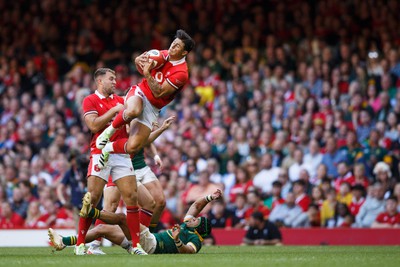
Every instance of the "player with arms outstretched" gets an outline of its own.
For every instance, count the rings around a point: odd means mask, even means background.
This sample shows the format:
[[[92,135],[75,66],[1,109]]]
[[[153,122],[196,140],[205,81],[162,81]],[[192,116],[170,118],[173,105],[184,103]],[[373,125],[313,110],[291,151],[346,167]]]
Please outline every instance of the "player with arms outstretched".
[[[202,246],[202,239],[211,233],[211,223],[206,217],[197,217],[205,206],[210,202],[222,198],[221,190],[217,189],[213,194],[197,199],[190,207],[184,218],[184,222],[180,225],[176,224],[170,229],[164,232],[152,234],[147,227],[141,225],[140,243],[144,250],[149,254],[163,254],[182,253],[191,254],[198,253]],[[85,238],[88,243],[101,235],[115,244],[119,245],[130,252],[131,246],[125,235],[130,233],[126,229],[126,218],[122,213],[116,214],[91,208],[88,217],[99,218],[108,224],[100,225],[90,230]],[[56,250],[61,250],[69,245],[73,245],[76,239],[74,236],[64,237],[57,234],[51,227],[48,232],[50,240]],[[90,206],[90,203],[84,201],[83,206]],[[117,225],[110,225],[111,224],[119,224]]]
[[[159,114],[161,108],[169,104],[182,89],[188,80],[188,68],[186,62],[186,55],[194,48],[194,41],[184,30],[177,30],[175,38],[168,50],[160,51],[167,60],[162,67],[156,69],[152,69],[153,63],[149,58],[148,54],[144,53],[137,57],[135,60],[136,67],[143,70],[144,79],[137,85],[132,86],[125,98],[125,108],[119,112],[112,124],[103,131],[96,140],[96,147],[102,150],[101,158],[102,168],[107,163],[110,153],[127,153],[133,155],[137,154],[143,147],[146,143],[152,129],[152,125],[156,120]],[[136,118],[139,122],[135,127],[131,127],[129,138],[124,139],[120,139],[114,142],[110,139],[120,127],[130,122]]]

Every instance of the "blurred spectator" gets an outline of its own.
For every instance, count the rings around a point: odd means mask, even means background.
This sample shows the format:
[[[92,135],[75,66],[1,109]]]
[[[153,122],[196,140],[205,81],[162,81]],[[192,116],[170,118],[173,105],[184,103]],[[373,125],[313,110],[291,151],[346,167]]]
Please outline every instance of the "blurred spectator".
[[[308,207],[311,202],[311,201],[310,197],[306,194],[306,183],[302,180],[298,180],[293,183],[293,192],[296,199],[295,201],[297,205],[301,207],[304,212],[308,210]]]
[[[386,202],[385,208],[385,212],[380,213],[372,224],[370,228],[396,228],[400,227],[400,214],[397,210],[397,207],[398,203],[396,198],[390,197]]]
[[[243,228],[246,226],[245,213],[248,207],[247,208],[246,199],[246,195],[244,194],[237,194],[236,197],[235,202],[231,208],[232,220],[232,224],[234,228]]]
[[[337,199],[339,203],[343,203],[347,206],[349,206],[351,204],[353,197],[351,193],[351,187],[349,183],[345,182],[341,183],[341,184],[337,193]]]
[[[358,214],[357,213],[355,225],[357,227],[370,227],[380,213],[384,211],[385,204],[384,197],[385,190],[382,184],[376,183],[370,187],[369,193],[364,203],[361,207]]]
[[[74,221],[72,213],[70,213],[67,209],[63,208],[57,208],[55,204],[51,199],[48,199],[44,201],[43,206],[45,211],[43,215],[39,217],[37,224],[38,229],[39,228],[47,228],[52,227],[50,228],[61,227],[68,227],[66,228],[74,227]]]
[[[389,165],[384,162],[378,162],[375,166],[373,170],[373,172],[375,176],[375,181],[378,182],[384,187],[385,191],[385,198],[389,197],[390,191],[389,193],[390,188],[393,188],[392,172],[391,171]]]
[[[219,187],[215,184],[210,182],[209,177],[207,171],[201,171],[199,175],[198,180],[198,184],[195,184],[190,187],[187,192],[186,197],[184,200],[184,202],[187,208],[197,199],[203,195],[208,194],[212,194],[212,192],[215,192],[218,188]],[[211,205],[210,205],[208,206],[207,206],[203,209],[202,214],[207,214],[211,207]]]
[[[278,179],[279,169],[278,167],[273,167],[272,164],[272,155],[267,153],[268,154],[264,154],[261,158],[260,165],[260,169],[261,169],[255,176],[253,180],[253,182],[254,186],[260,189],[261,189],[262,193],[265,194],[270,194],[272,189],[272,183]]]
[[[302,208],[295,203],[295,197],[293,193],[289,193],[285,199],[285,203],[278,205],[272,209],[268,219],[272,222],[279,226],[293,227],[293,225],[294,221],[298,218],[303,211]]]
[[[29,204],[29,202],[24,199],[23,196],[21,189],[17,188],[14,188],[13,192],[13,196],[12,207],[11,205],[12,210],[19,214],[21,217],[25,219],[26,218]]]
[[[39,208],[40,206],[39,202],[37,201],[31,201],[29,205],[27,215],[24,226],[27,228],[37,228],[39,219],[41,216],[42,215]]]
[[[82,204],[82,199],[85,192],[86,184],[86,172],[85,167],[88,163],[85,159],[83,155],[80,155],[78,151],[71,151],[68,159],[70,164],[70,168],[69,169],[62,178],[61,182],[58,184],[56,192],[59,200],[63,206],[72,206],[76,230],[79,219],[79,212],[81,208]]]
[[[247,202],[249,206],[245,213],[245,219],[248,221],[253,213],[255,212],[259,212],[263,215],[266,220],[270,214],[270,210],[265,206],[264,206],[259,193],[254,189],[248,191],[246,196]]]
[[[313,227],[319,227],[321,226],[320,215],[319,206],[315,204],[310,204],[310,205],[307,211],[302,213],[297,217],[293,226],[296,227],[308,227],[306,228]]]
[[[334,184],[336,190],[339,191],[340,187],[340,186],[343,182],[347,182],[352,179],[353,179],[353,175],[352,174],[349,170],[347,163],[343,161],[344,162],[340,162],[337,167],[338,171],[338,175],[339,176],[335,177]]]
[[[322,162],[323,155],[324,154],[320,153],[320,148],[319,144],[317,140],[314,139],[310,141],[309,146],[309,151],[308,153],[304,155],[304,165],[309,166],[308,171],[309,169],[310,175],[311,177],[315,177],[317,173],[317,169],[321,162]]]
[[[336,141],[334,137],[330,137],[326,142],[326,152],[323,157],[322,162],[323,164],[327,166],[328,171],[327,172],[328,177],[333,178],[338,176],[337,166],[339,162],[343,161],[347,158],[345,158],[346,154],[336,148]]]
[[[264,201],[264,205],[270,209],[271,210],[276,207],[276,206],[285,202],[281,195],[282,187],[282,183],[279,181],[274,181],[272,185],[272,188],[271,195],[267,197]]]
[[[246,234],[243,240],[243,245],[280,245],[282,241],[282,237],[280,232],[278,228],[272,223],[267,220],[265,220],[263,214],[260,212],[256,212],[251,215],[249,222],[250,227],[246,232]]]
[[[323,226],[325,227],[328,221],[329,220],[333,218],[335,214],[335,210],[337,202],[336,192],[335,189],[331,188],[326,193],[326,200],[323,201],[321,208],[321,226]]]
[[[213,202],[211,210],[208,212],[207,216],[210,220],[211,224],[213,228],[231,228],[232,226],[232,218],[230,213],[228,209],[226,209],[225,203],[221,200],[222,201],[217,201]]]
[[[353,216],[356,216],[357,215],[359,211],[361,206],[364,204],[365,200],[365,187],[359,184],[357,184],[352,187],[352,200],[349,206],[350,212]]]
[[[281,196],[284,200],[291,189],[292,187],[292,186],[291,182],[290,182],[287,170],[283,168],[281,168],[278,175],[278,181],[282,184],[281,195]]]
[[[333,217],[327,220],[326,225],[329,228],[335,228],[333,227],[340,228],[349,228],[352,224],[354,220],[354,219],[349,210],[347,205],[344,203],[337,202],[336,205]]]
[[[21,216],[17,213],[12,211],[11,205],[7,202],[3,202],[1,203],[0,216],[0,229],[11,229],[20,228],[24,226],[24,220],[22,216]]]
[[[236,170],[236,174],[235,176],[236,180],[234,185],[231,189],[230,191],[229,198],[231,202],[235,202],[236,195],[239,194],[247,194],[248,189],[253,185],[253,181],[250,179],[249,174],[246,167],[244,166],[239,166]],[[257,164],[255,163],[250,163],[253,164]]]
[[[319,208],[321,207],[324,200],[325,200],[325,196],[324,192],[321,187],[316,186],[314,187],[313,187],[311,195],[311,204],[317,205]]]

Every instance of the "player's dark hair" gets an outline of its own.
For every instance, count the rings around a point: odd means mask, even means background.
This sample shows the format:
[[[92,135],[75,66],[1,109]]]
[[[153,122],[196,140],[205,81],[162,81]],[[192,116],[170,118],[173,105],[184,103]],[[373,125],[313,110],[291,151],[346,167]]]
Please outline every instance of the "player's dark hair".
[[[196,231],[201,235],[199,236],[205,237],[209,236],[211,233],[211,229],[212,229],[211,225],[211,221],[205,217],[200,217],[200,223],[196,228],[195,226]]]
[[[195,42],[184,30],[180,29],[178,30],[177,31],[175,37],[176,38],[180,39],[184,44],[184,48],[188,53],[194,48],[195,44]]]
[[[115,71],[111,70],[113,69],[107,68],[100,68],[96,70],[94,74],[94,80],[96,80],[99,76],[103,76],[104,75],[108,72],[109,72],[115,75]]]

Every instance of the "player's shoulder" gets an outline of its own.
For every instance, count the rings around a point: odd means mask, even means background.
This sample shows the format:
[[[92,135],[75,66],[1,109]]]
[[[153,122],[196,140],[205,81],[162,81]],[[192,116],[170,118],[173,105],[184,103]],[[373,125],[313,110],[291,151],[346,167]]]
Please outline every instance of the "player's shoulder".
[[[98,94],[93,93],[89,95],[84,98],[83,101],[90,101],[97,100],[100,98],[96,95]]]

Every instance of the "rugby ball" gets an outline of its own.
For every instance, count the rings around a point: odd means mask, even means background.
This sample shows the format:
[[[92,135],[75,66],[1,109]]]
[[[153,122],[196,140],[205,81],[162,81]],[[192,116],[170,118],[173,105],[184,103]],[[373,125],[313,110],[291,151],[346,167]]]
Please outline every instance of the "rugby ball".
[[[153,65],[152,69],[157,69],[161,67],[165,64],[166,60],[163,55],[160,51],[156,49],[152,49],[147,52],[147,55],[149,55],[149,59],[153,61]]]

